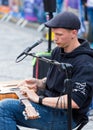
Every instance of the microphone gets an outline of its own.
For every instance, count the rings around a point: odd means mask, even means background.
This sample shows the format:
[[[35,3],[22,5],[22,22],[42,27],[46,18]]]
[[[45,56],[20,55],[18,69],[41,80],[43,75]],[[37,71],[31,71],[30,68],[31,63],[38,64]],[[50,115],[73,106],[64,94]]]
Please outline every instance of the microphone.
[[[41,39],[39,40],[30,47],[27,47],[16,59],[16,63],[17,63],[23,60],[27,55],[26,53],[30,52],[32,49],[38,45],[43,42],[43,39]]]

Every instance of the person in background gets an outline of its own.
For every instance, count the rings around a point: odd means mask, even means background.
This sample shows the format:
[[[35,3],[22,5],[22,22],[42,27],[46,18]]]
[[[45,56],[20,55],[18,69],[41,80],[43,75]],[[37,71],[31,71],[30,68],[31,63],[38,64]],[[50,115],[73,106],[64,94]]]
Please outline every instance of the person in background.
[[[37,18],[37,22],[41,24],[42,23],[46,22],[46,16],[44,11],[44,7],[43,0],[34,0],[34,4],[33,4],[35,15],[36,13]]]
[[[88,20],[87,15],[87,9],[86,4],[87,0],[81,0],[82,6],[83,4],[84,12],[84,18],[86,22]]]
[[[65,10],[72,12],[78,16],[80,20],[81,24],[81,28],[79,29],[78,36],[82,38],[85,38],[86,36],[86,27],[84,21],[85,23],[84,13],[84,9],[82,5],[82,0],[64,0],[66,6]]]
[[[89,38],[88,38],[91,43],[93,43],[93,0],[87,0],[86,7],[87,5],[87,14],[89,25]],[[92,46],[93,48],[93,45]]]
[[[56,7],[56,13],[58,13],[62,12],[63,6],[63,4],[64,0],[56,0],[56,5],[57,9]]]
[[[67,120],[68,116],[67,112],[68,108],[68,100],[67,96],[68,92],[64,83],[66,78],[68,76],[66,72],[61,70],[58,66],[52,64],[51,63],[46,77],[42,79],[36,79],[34,78],[25,80],[17,85],[20,89],[20,93],[23,95],[26,95],[26,97],[20,100],[24,101],[28,99],[30,101],[30,105],[27,103],[26,107],[20,103],[20,101],[15,99],[5,99],[0,101],[0,130],[14,130],[18,129],[17,125],[44,130],[67,130],[68,128],[68,122]],[[45,26],[51,28],[54,33],[55,39],[54,37],[55,42],[58,46],[53,49],[51,56],[51,60],[54,60],[60,63],[70,64],[73,68],[71,73],[72,87],[72,94],[71,98],[72,110],[72,128],[75,128],[76,126],[88,121],[88,117],[87,114],[92,99],[93,89],[93,51],[89,46],[89,45],[88,41],[82,39],[78,39],[78,31],[80,28],[80,21],[78,17],[74,14],[66,11],[67,12],[60,13],[53,18],[47,22],[46,21]],[[28,119],[26,121],[23,114],[21,113],[25,110],[26,115]],[[40,93],[41,91],[42,89],[42,93]]]

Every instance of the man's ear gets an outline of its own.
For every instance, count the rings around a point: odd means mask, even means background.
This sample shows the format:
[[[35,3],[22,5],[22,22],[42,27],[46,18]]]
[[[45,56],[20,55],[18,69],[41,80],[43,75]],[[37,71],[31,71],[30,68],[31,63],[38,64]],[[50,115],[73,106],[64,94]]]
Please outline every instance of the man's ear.
[[[78,30],[75,30],[74,28],[73,33],[73,34],[77,35],[78,34]]]
[[[78,30],[72,30],[72,38],[76,37],[78,34]]]

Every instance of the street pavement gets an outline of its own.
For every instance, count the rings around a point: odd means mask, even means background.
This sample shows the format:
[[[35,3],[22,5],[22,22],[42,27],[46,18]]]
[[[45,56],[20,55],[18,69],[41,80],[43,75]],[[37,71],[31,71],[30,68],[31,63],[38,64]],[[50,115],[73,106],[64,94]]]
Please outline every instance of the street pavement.
[[[6,81],[21,80],[25,79],[26,78],[31,78],[33,75],[33,71],[32,60],[33,58],[29,56],[27,57],[22,61],[18,63],[15,62],[16,59],[19,54],[25,49],[29,46],[30,46],[42,38],[42,33],[38,32],[36,27],[32,28],[34,27],[26,28],[28,27],[23,28],[13,23],[9,22],[0,22],[0,82]],[[32,52],[36,52],[47,51],[48,47],[48,43],[45,41],[32,50]],[[93,130],[93,116],[90,116],[89,119],[90,119],[89,122],[82,130]],[[31,129],[20,127],[21,130],[33,130],[30,128]],[[53,42],[52,49],[55,46]]]
[[[14,23],[8,23],[4,22],[3,24],[1,21],[0,26],[0,64],[0,81],[18,80],[19,80],[32,77],[33,71],[32,61],[32,57],[29,56],[22,61],[18,63],[15,62],[16,59],[19,54],[25,49],[33,44],[42,38],[42,34],[38,32],[36,28],[35,29],[31,28],[30,29],[26,28],[22,28],[18,26],[13,24]],[[47,50],[47,43],[45,42],[43,42],[32,50],[32,52],[48,51]]]

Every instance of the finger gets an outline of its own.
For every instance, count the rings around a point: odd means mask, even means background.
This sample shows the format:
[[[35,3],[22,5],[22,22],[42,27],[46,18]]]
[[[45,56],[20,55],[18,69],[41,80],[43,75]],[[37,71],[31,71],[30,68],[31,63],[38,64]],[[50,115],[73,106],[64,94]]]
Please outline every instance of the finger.
[[[24,88],[20,88],[20,92],[22,95],[26,95],[27,93],[26,89]]]
[[[34,85],[29,85],[28,88],[31,89],[36,89],[37,88],[36,84],[32,84]]]
[[[36,82],[36,79],[34,78],[30,79],[26,79],[25,82],[28,84],[32,84]]]
[[[17,84],[17,87],[21,87],[25,85],[25,82],[20,82],[22,83]]]
[[[26,111],[23,111],[23,114],[25,118],[25,120],[31,119],[35,119],[40,118],[39,113],[37,111],[37,115],[28,115]]]

